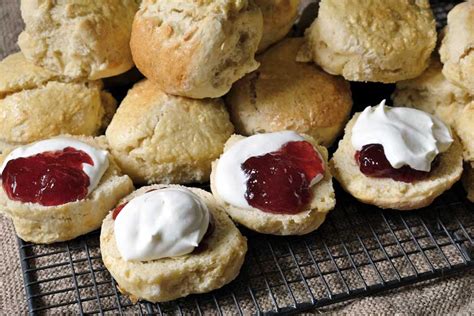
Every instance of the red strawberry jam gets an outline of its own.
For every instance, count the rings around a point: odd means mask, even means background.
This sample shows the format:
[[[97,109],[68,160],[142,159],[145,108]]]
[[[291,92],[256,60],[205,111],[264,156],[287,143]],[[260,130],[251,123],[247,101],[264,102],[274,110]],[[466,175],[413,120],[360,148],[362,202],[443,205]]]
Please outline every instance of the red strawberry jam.
[[[126,203],[121,204],[114,209],[112,215],[113,220],[115,220],[124,207],[128,204],[128,202],[124,202]]]
[[[379,178],[390,178],[394,180],[410,183],[425,179],[429,174],[429,172],[415,170],[408,166],[404,166],[397,169],[392,167],[385,155],[383,146],[379,144],[370,144],[362,147],[362,150],[355,153],[355,158],[359,166],[361,172],[367,176]],[[432,171],[437,165],[437,159],[435,159],[432,164]]]
[[[82,170],[82,164],[94,165],[93,161],[87,153],[67,146],[64,150],[44,152],[33,156],[10,160],[6,165],[2,173],[2,186],[9,198],[16,201],[38,203],[44,206],[55,206],[83,199],[87,196],[90,182],[88,175]]]
[[[266,212],[280,214],[295,214],[305,210],[306,207],[313,197],[310,188],[311,181],[317,176],[324,174],[324,164],[319,155],[311,144],[305,141],[293,141],[285,144],[277,151],[260,156],[251,157],[244,162],[241,167],[248,177],[247,186],[245,197],[248,203],[252,206]]]

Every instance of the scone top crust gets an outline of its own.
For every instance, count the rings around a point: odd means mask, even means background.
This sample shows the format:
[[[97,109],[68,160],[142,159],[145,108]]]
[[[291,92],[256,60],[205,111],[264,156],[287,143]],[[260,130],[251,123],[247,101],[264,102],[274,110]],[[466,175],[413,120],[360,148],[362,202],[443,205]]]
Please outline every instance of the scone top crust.
[[[369,0],[365,1],[351,0],[323,0],[320,4],[319,15],[311,27],[306,31],[307,47],[301,53],[299,60],[307,60],[311,57],[329,73],[343,75],[346,79],[354,81],[371,81],[388,83],[415,77],[420,74],[427,66],[429,57],[436,44],[436,35],[435,22],[428,0],[409,1],[405,0]]]
[[[448,15],[448,22],[445,35],[440,48],[441,61],[444,63],[443,72],[447,79],[464,88],[474,94],[474,63],[474,2],[468,1],[459,4],[450,11]]]
[[[169,95],[163,92],[152,82],[147,79],[136,84],[128,93],[127,97],[123,101],[106,132],[106,136],[113,152],[124,172],[130,175],[137,183],[187,183],[199,181],[208,181],[212,162],[222,152],[225,141],[229,138],[233,131],[228,114],[221,99],[211,99],[197,100]]]
[[[302,38],[287,38],[256,58],[261,64],[259,69],[240,80],[234,85],[226,99],[229,106],[232,121],[235,125],[237,132],[243,135],[252,135],[258,133],[291,130],[310,135],[320,144],[327,146],[331,144],[342,130],[348,119],[352,105],[351,93],[349,83],[341,77],[336,77],[328,74],[311,64],[296,62],[295,58],[304,41]]]
[[[102,81],[75,80],[52,73],[27,61],[21,52],[9,56],[0,62],[0,122],[0,150],[61,134],[88,135],[96,135],[102,127],[108,123],[108,118],[115,111],[116,101],[110,94],[102,90]]]
[[[183,1],[159,0],[148,0],[143,2],[134,20],[131,43],[133,58],[140,71],[149,79],[156,82],[161,89],[167,93],[195,98],[219,97],[228,92],[232,84],[249,72],[255,70],[258,66],[254,56],[262,35],[263,22],[261,11],[252,1],[242,0],[221,0],[217,1],[203,0]]]
[[[297,17],[300,0],[255,0],[255,3],[260,7],[263,17],[263,36],[258,48],[258,52],[262,52],[271,45],[277,42],[287,35],[294,23]]]
[[[20,34],[18,43],[28,60],[60,74],[74,78],[87,78],[91,80],[117,75],[126,71],[133,66],[129,45],[132,21],[139,4],[139,0],[105,0],[99,1],[89,0],[55,1],[23,0],[21,4],[22,17],[25,23],[25,31]]]

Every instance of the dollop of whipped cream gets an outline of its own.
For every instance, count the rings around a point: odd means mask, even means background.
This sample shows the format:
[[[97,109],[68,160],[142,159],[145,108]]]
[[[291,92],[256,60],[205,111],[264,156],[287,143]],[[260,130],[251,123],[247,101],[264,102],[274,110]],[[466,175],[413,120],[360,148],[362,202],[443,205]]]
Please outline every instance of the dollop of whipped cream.
[[[124,259],[130,261],[146,261],[169,257],[175,257],[190,253],[199,245],[209,226],[210,215],[206,204],[196,194],[185,188],[166,188],[148,192],[129,201],[121,211],[114,222],[114,233],[118,250]]]
[[[364,146],[370,144],[379,144],[383,146],[385,154],[392,167],[397,168],[407,165],[416,170],[428,172],[431,170],[431,165],[436,156],[449,148],[453,141],[450,130],[442,121],[427,113],[413,108],[397,107],[389,107],[385,105],[385,99],[380,104],[374,107],[367,107],[359,116],[352,129],[352,136],[351,140],[353,148],[359,151]]]
[[[40,141],[27,145],[19,147],[15,149],[7,155],[0,168],[0,174],[2,174],[4,169],[9,161],[19,158],[25,158],[49,151],[59,151],[69,147],[82,151],[89,155],[94,164],[94,165],[83,163],[82,168],[83,170],[89,178],[88,195],[96,188],[109,165],[108,155],[107,151],[98,149],[88,144],[73,138],[60,136]]]
[[[247,186],[248,176],[244,171],[241,166],[246,160],[252,157],[264,155],[278,150],[284,145],[289,142],[296,141],[305,141],[304,137],[293,131],[281,131],[283,132],[264,133],[251,136],[237,142],[228,150],[222,154],[217,164],[214,179],[215,183],[214,187],[218,194],[225,202],[238,207],[247,209],[252,208],[249,204],[245,197]],[[323,177],[323,175],[319,175],[312,180],[310,185],[312,186],[319,182]]]

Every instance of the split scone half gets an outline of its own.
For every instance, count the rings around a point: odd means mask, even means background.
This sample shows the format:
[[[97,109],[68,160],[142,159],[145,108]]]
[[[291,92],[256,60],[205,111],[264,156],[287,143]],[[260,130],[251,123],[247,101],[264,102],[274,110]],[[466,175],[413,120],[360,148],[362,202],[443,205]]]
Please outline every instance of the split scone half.
[[[106,217],[102,225],[100,244],[103,262],[118,284],[119,290],[133,301],[144,300],[152,302],[161,302],[168,301],[192,294],[205,293],[221,287],[236,278],[244,261],[248,243],[224,211],[220,208],[211,194],[196,188],[187,188],[177,185],[153,185],[140,188],[122,200],[117,208]],[[141,217],[139,226],[130,222],[126,216],[133,216],[134,209],[126,209],[133,205],[142,214],[151,214],[147,221],[143,222],[145,217]],[[200,204],[200,211],[207,209],[209,216],[196,217],[192,207],[186,207],[185,201],[190,197],[195,203]],[[158,206],[151,201],[155,198],[159,200]],[[149,201],[140,206],[139,201]],[[147,233],[152,226],[152,236]],[[195,239],[200,228],[199,238]],[[138,226],[137,232],[131,231]],[[202,226],[192,228],[194,224]]]
[[[431,204],[434,199],[450,188],[456,182],[460,179],[462,171],[462,157],[463,151],[462,146],[458,138],[453,134],[453,142],[446,151],[439,154],[438,165],[430,171],[428,175],[422,179],[412,182],[406,182],[395,180],[391,178],[380,178],[370,177],[361,172],[359,165],[355,158],[356,150],[353,146],[351,140],[353,127],[361,113],[356,113],[346,126],[344,138],[339,142],[338,148],[330,162],[332,173],[344,189],[357,199],[364,203],[376,205],[380,208],[402,210],[411,210],[425,207]],[[374,128],[373,133],[378,133]]]
[[[0,211],[12,219],[17,235],[24,240],[36,243],[50,243],[70,240],[99,228],[108,211],[122,198],[133,190],[133,183],[128,176],[122,174],[113,157],[106,151],[107,147],[105,137],[61,136],[20,147],[12,151],[4,152],[0,159],[3,171],[0,192]],[[47,193],[51,186],[59,185],[46,174],[41,180],[45,183],[38,189],[44,192],[34,192],[34,197],[38,198],[39,194],[50,196],[39,202],[22,202],[16,194],[15,200],[10,197],[13,193],[8,194],[6,190],[7,186],[7,178],[16,177],[17,186],[15,189],[20,195],[25,193],[18,179],[28,173],[38,174],[29,169],[32,165],[20,168],[19,174],[15,171],[7,175],[5,171],[8,167],[5,160],[15,156],[22,158],[33,156],[24,153],[34,152],[35,148],[65,148],[66,145],[74,148],[78,146],[88,154],[92,151],[104,155],[103,159],[99,164],[93,160],[99,170],[85,171],[90,175],[88,193],[84,198],[57,205],[49,205],[57,193]],[[39,164],[35,163],[32,169],[39,168]],[[65,190],[70,190],[69,184]],[[76,177],[77,173],[69,176]]]
[[[224,152],[219,159],[213,162],[211,176],[211,189],[214,196],[218,202],[231,217],[236,222],[245,226],[250,229],[261,233],[277,235],[302,235],[316,230],[324,221],[328,212],[334,208],[336,203],[335,194],[332,183],[332,176],[328,164],[328,153],[326,148],[317,144],[317,141],[310,136],[298,134],[290,131],[260,134],[248,137],[237,135],[233,135],[227,142],[225,146]],[[308,203],[304,205],[302,211],[290,213],[284,212],[275,213],[262,210],[247,203],[247,205],[235,205],[221,194],[222,185],[219,181],[226,182],[226,179],[234,177],[232,174],[219,176],[219,165],[226,154],[235,146],[244,140],[248,140],[255,137],[266,137],[266,135],[277,135],[277,134],[289,136],[287,140],[291,141],[296,136],[311,144],[312,146],[320,156],[324,169],[318,182],[309,187],[310,195],[310,199]],[[240,201],[244,199],[245,184],[242,184],[244,187],[239,189],[241,194]],[[261,144],[250,144],[249,147],[260,147]],[[236,163],[236,168],[239,168],[240,163]],[[269,153],[261,152],[261,156]],[[263,143],[267,142],[264,138]],[[268,143],[273,142],[270,139]],[[278,146],[273,148],[278,149]]]

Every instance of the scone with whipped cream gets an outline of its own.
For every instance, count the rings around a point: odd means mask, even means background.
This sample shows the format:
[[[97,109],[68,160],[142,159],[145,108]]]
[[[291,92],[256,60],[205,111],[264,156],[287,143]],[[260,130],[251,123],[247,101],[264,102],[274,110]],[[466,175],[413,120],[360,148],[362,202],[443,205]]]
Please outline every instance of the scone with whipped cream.
[[[362,113],[356,113],[345,129],[345,136],[339,143],[338,148],[331,160],[331,168],[334,176],[346,191],[362,202],[375,205],[382,208],[388,208],[400,210],[410,210],[425,207],[432,203],[434,199],[447,190],[461,177],[462,169],[462,146],[459,140],[441,120],[427,113],[416,109],[399,107],[393,108],[386,106],[384,101],[376,107],[367,107]]]
[[[262,34],[263,24],[262,13],[253,0],[215,0],[211,1],[185,0],[144,0],[134,19],[130,44],[134,62],[139,70],[149,79],[155,82],[166,93],[199,99],[220,97],[228,92],[232,84],[246,74],[258,68],[259,64],[254,59]]]
[[[105,138],[59,136],[20,147],[2,155],[0,170],[2,188],[0,188],[0,210],[12,219],[18,236],[24,240],[39,243],[50,243],[69,240],[99,228],[106,214],[122,198],[133,190],[133,184],[129,177],[121,173],[113,158],[106,150]]]
[[[248,137],[234,135],[227,141],[223,154],[212,164],[211,183],[211,190],[216,199],[233,220],[257,232],[278,235],[300,235],[308,233],[318,228],[324,221],[328,212],[335,207],[335,195],[332,183],[332,177],[327,163],[328,155],[326,148],[317,144],[312,137],[289,131],[262,134],[258,134]]]
[[[237,276],[243,263],[247,249],[247,242],[225,213],[218,205],[211,194],[196,188],[187,188],[175,185],[155,185],[141,188],[125,198],[118,205],[103,221],[100,239],[100,247],[104,264],[117,282],[121,292],[127,295],[134,301],[143,299],[152,302],[164,302],[192,294],[205,293],[221,287],[230,282]]]
[[[112,95],[102,89],[102,81],[71,80],[34,65],[26,60],[21,52],[10,55],[0,62],[0,151],[10,148],[61,134],[82,135],[94,136],[107,126],[116,108],[116,102]]]

